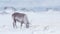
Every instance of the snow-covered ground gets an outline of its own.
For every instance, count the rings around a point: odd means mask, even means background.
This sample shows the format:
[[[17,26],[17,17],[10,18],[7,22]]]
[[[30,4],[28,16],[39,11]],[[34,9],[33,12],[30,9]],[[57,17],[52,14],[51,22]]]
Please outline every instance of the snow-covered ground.
[[[9,14],[3,14],[5,15],[0,14],[0,34],[60,34],[60,12],[56,11],[52,11],[44,12],[34,12],[30,11],[32,12],[19,12],[21,13],[25,13],[28,17],[30,24],[30,28],[26,29],[24,24],[22,28],[21,29],[19,25],[21,24],[17,23],[17,27],[18,26],[15,30],[12,26],[12,22],[13,22],[11,14],[13,13]]]

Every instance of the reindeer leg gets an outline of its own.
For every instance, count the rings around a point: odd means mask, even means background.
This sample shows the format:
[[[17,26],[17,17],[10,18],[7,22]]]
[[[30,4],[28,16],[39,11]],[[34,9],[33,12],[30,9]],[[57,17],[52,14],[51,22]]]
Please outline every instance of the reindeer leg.
[[[16,25],[16,20],[14,18],[13,26],[15,29]]]
[[[21,22],[21,27],[22,29],[22,25],[23,25]]]
[[[23,21],[21,21],[21,29],[23,25]]]

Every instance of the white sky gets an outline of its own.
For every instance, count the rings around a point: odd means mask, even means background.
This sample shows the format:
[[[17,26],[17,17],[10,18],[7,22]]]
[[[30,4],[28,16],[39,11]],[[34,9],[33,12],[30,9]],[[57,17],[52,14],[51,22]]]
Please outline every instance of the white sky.
[[[10,6],[19,7],[41,7],[39,6],[47,7],[51,7],[52,5],[52,7],[56,6],[60,6],[60,0],[0,0],[0,7],[6,6]]]

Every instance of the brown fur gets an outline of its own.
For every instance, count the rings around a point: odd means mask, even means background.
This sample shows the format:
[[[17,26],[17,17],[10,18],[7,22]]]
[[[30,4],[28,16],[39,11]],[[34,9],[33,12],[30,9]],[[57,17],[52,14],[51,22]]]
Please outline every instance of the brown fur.
[[[22,26],[22,24],[26,24],[26,28],[29,28],[29,22],[27,18],[26,14],[22,13],[16,13],[18,12],[12,14],[13,20],[13,27],[17,27],[16,26],[17,21],[21,23],[21,28]]]

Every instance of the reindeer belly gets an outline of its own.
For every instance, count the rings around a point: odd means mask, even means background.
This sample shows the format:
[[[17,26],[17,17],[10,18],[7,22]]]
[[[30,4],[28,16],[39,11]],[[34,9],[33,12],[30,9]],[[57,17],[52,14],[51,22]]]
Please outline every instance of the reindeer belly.
[[[23,21],[23,18],[21,17],[17,18],[19,17],[15,17],[16,21],[21,22]]]

